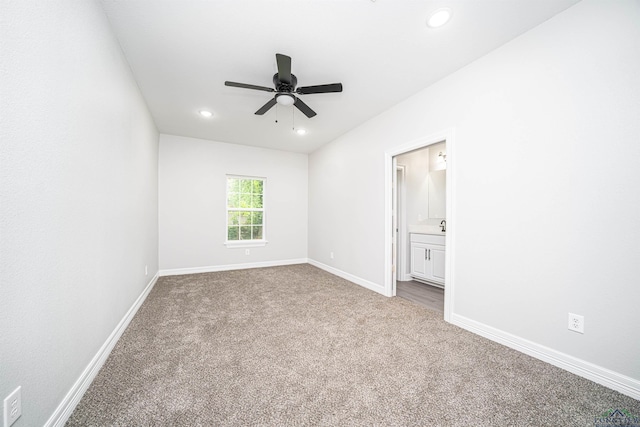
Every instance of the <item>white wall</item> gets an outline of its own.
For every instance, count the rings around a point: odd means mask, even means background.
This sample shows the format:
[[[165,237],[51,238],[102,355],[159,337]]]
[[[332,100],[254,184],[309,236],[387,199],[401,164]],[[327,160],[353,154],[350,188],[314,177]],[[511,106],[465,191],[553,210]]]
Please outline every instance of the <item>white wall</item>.
[[[157,244],[157,131],[100,6],[92,1],[59,0],[54,1],[2,1],[0,88],[0,296],[0,400],[22,385],[22,415],[15,427],[44,425],[158,269]],[[149,277],[144,274],[145,264],[149,269]]]
[[[452,313],[504,333],[630,378],[640,383],[640,342],[638,338],[640,287],[640,245],[640,167],[640,119],[640,3],[633,0],[606,1],[585,0],[310,155],[309,258],[381,285],[384,281],[384,152],[451,127],[455,132],[455,153],[448,144],[448,161],[454,160],[454,216],[448,225],[455,225],[452,279],[456,280]],[[567,312],[585,315],[585,335],[567,331]],[[329,259],[329,251],[335,251],[336,259]]]
[[[159,179],[160,268],[165,275],[169,270],[204,271],[231,265],[277,262],[296,260],[303,262],[307,257],[307,193],[308,155],[162,134],[160,138]],[[265,247],[250,247],[250,255],[245,255],[245,248],[227,248],[224,244],[226,237],[226,174],[267,177],[267,185],[265,197],[266,235],[268,242]]]

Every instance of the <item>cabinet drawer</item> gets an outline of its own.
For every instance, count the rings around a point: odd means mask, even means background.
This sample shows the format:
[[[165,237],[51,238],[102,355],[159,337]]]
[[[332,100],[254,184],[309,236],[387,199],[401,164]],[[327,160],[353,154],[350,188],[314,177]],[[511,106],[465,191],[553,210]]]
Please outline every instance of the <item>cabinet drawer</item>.
[[[413,243],[423,243],[428,244],[445,245],[445,235],[436,235],[428,234],[410,233],[410,241]]]

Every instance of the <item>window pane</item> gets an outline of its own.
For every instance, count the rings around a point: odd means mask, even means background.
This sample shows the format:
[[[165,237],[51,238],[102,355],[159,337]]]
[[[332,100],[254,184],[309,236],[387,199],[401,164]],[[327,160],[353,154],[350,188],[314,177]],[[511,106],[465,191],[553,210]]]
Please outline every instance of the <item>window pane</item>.
[[[256,225],[261,225],[263,224],[262,220],[263,214],[262,212],[253,212],[252,215],[252,219],[251,224]]]
[[[253,239],[262,239],[262,235],[263,227],[261,226],[253,226]]]
[[[243,193],[251,193],[252,191],[252,180],[247,180],[243,179],[240,183],[240,192]]]
[[[241,226],[240,229],[240,240],[251,240],[251,226]]]
[[[230,192],[235,192],[235,193],[239,192],[239,180],[235,178],[228,178],[227,183],[227,191]]]
[[[235,193],[229,193],[227,202],[227,206],[231,208],[239,207],[239,195]]]
[[[237,212],[239,218],[238,218],[240,226],[241,225],[250,224],[251,222],[251,212]]]
[[[234,240],[238,240],[239,236],[239,227],[235,226],[231,226],[229,227],[228,228],[228,239],[229,241]]]
[[[253,198],[253,207],[256,208],[263,208],[263,196],[259,195],[254,195]]]
[[[252,192],[255,194],[263,194],[263,181],[261,180],[253,180],[252,183]]]
[[[228,214],[228,225],[238,225],[239,223],[239,213],[236,211],[230,211]]]
[[[251,194],[244,194],[244,193],[239,195],[239,206],[237,207],[246,208],[251,208]]]

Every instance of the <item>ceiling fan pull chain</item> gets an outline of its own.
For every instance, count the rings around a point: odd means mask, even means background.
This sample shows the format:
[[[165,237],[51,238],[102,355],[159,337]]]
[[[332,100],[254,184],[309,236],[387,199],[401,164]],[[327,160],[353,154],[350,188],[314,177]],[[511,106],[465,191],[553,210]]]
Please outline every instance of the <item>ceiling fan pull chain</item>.
[[[276,116],[275,123],[278,123],[278,106],[276,103]]]
[[[292,130],[295,130],[295,109],[293,108],[291,108],[292,114]]]

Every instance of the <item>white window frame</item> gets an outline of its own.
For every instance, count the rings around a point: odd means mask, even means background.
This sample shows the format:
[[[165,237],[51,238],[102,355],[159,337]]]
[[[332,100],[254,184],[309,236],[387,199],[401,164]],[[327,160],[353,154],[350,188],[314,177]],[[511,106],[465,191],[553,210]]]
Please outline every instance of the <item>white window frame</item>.
[[[265,246],[268,242],[266,239],[266,210],[267,177],[262,177],[241,175],[227,174],[225,178],[225,245],[230,248],[244,248]],[[229,178],[237,179],[254,180],[261,180],[263,183],[263,188],[262,195],[263,199],[262,208],[229,208]],[[242,240],[228,240],[229,220],[229,212],[232,211],[262,212],[262,239]]]

